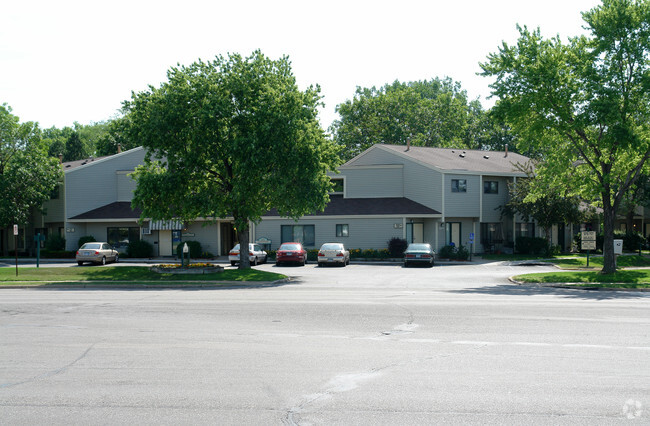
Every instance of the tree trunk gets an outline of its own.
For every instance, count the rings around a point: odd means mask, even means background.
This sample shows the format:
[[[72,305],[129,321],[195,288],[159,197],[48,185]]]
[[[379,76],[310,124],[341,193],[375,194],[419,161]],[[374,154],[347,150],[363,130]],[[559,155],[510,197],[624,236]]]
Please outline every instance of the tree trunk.
[[[238,269],[250,269],[249,246],[249,226],[239,227],[237,231],[240,247],[240,258],[239,265]]]
[[[616,262],[613,248],[614,232],[614,226],[616,215],[615,208],[607,203],[608,199],[604,204],[603,209],[603,225],[604,231],[603,254],[603,268],[600,274],[610,274],[616,272]]]
[[[634,223],[633,221],[635,212],[635,208],[633,206],[630,211],[627,212],[626,217],[626,233],[632,233],[634,230]]]

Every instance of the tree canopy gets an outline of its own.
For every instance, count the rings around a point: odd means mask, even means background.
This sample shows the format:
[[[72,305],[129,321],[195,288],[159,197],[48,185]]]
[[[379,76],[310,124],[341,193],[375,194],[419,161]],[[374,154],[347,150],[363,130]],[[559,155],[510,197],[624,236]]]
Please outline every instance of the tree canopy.
[[[49,199],[52,192],[58,184],[62,176],[62,172],[58,158],[48,157],[47,146],[43,143],[38,125],[32,122],[20,123],[18,117],[12,114],[12,109],[4,103],[0,108],[0,200],[0,227],[5,228],[13,224],[26,224],[33,209],[41,208],[42,204]]]
[[[467,95],[458,82],[454,82],[449,78],[404,83],[397,81],[379,88],[357,88],[354,98],[336,107],[341,118],[333,123],[331,129],[335,141],[341,148],[341,157],[345,160],[352,158],[376,143],[406,144],[408,139],[414,145],[421,146],[471,148],[480,148],[484,146],[499,148],[503,146],[504,135],[501,128],[482,108],[478,100],[468,102]]]
[[[287,56],[274,61],[257,50],[248,58],[235,54],[205,62],[200,60],[188,66],[172,67],[167,74],[168,80],[159,87],[132,94],[132,99],[124,104],[129,120],[129,137],[140,142],[148,150],[146,164],[138,168],[134,175],[137,181],[133,204],[142,209],[142,218],[163,219],[178,218],[189,221],[199,218],[233,218],[241,246],[246,248],[249,240],[249,221],[258,222],[267,211],[275,207],[281,215],[296,218],[325,208],[331,186],[327,171],[335,169],[338,159],[334,145],[326,139],[317,119],[317,108],[320,104],[319,87],[310,87],[304,91],[298,89]],[[241,250],[240,268],[250,267],[246,250]]]
[[[604,219],[604,273],[614,272],[613,231],[616,214],[626,193],[648,166],[647,161],[650,156],[650,3],[646,0],[604,0],[602,4],[582,14],[589,35],[571,38],[565,43],[559,37],[544,39],[538,30],[532,31],[519,27],[520,35],[516,45],[504,44],[482,64],[483,75],[497,77],[491,88],[499,100],[495,107],[520,137],[520,144],[542,151],[545,160],[536,171],[547,186],[571,188],[572,193],[602,206]]]

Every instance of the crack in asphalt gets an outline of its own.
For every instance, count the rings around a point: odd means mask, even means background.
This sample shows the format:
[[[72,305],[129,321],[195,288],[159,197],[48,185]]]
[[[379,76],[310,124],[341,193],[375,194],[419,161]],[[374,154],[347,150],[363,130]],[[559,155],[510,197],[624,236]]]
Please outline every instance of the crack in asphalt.
[[[61,367],[44,373],[39,375],[19,382],[9,383],[0,384],[0,389],[10,388],[42,379],[54,376],[64,372],[74,365],[87,356],[90,351],[98,342],[95,342],[88,347],[80,356],[71,362]]]

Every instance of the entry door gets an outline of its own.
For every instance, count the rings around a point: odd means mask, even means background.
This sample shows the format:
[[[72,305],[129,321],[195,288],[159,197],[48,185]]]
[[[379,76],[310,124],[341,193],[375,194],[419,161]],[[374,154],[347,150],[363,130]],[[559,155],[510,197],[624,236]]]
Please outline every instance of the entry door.
[[[406,236],[407,242],[412,243],[424,243],[423,227],[423,223],[406,223]]]
[[[173,256],[172,249],[172,230],[159,230],[159,256]]]
[[[453,242],[456,247],[460,246],[461,242],[461,222],[449,222],[445,225],[447,225],[447,245],[449,245]]]

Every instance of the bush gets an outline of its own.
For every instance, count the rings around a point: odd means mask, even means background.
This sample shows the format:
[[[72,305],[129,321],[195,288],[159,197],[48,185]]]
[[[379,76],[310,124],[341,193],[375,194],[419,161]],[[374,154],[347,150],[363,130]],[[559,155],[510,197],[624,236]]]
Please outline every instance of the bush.
[[[456,250],[455,257],[453,257],[457,260],[468,260],[470,255],[469,251],[465,246],[461,245],[459,246],[458,246]]]
[[[311,249],[307,250],[307,260],[310,261],[317,261],[318,259],[318,255],[319,249]]]
[[[183,256],[183,248],[185,243],[188,245],[190,258],[199,258],[202,252],[202,248],[200,242],[196,241],[186,241],[181,243],[177,246],[176,255],[180,260]]]
[[[623,239],[623,250],[633,252],[639,250],[640,245],[641,246],[645,247],[647,242],[641,233],[635,232],[614,231],[614,239]],[[599,233],[596,238],[596,245],[598,251],[602,252],[604,241],[604,233]],[[574,240],[579,251],[581,249],[581,233],[577,233]]]
[[[88,236],[84,236],[78,239],[78,248],[79,248],[84,244],[88,242],[95,242],[97,241],[94,236],[90,235]]]
[[[408,246],[407,240],[395,237],[388,241],[388,250],[391,257],[395,258],[399,258],[403,256],[404,252]]]
[[[66,242],[65,238],[61,237],[60,235],[54,234],[46,238],[45,245],[45,249],[49,251],[64,251]]]
[[[550,256],[550,248],[546,239],[541,237],[522,237],[517,237],[515,247],[518,254],[543,255]]]
[[[135,258],[150,258],[153,254],[153,248],[152,244],[148,243],[149,242],[142,240],[134,241],[129,243],[127,247],[127,251],[126,252],[128,257]]]
[[[453,258],[455,254],[455,247],[453,246],[447,245],[443,247],[439,250],[438,256],[439,258],[452,259],[454,259]]]
[[[41,258],[46,259],[74,259],[77,252],[73,251],[57,250],[55,251],[45,250],[41,252]]]

